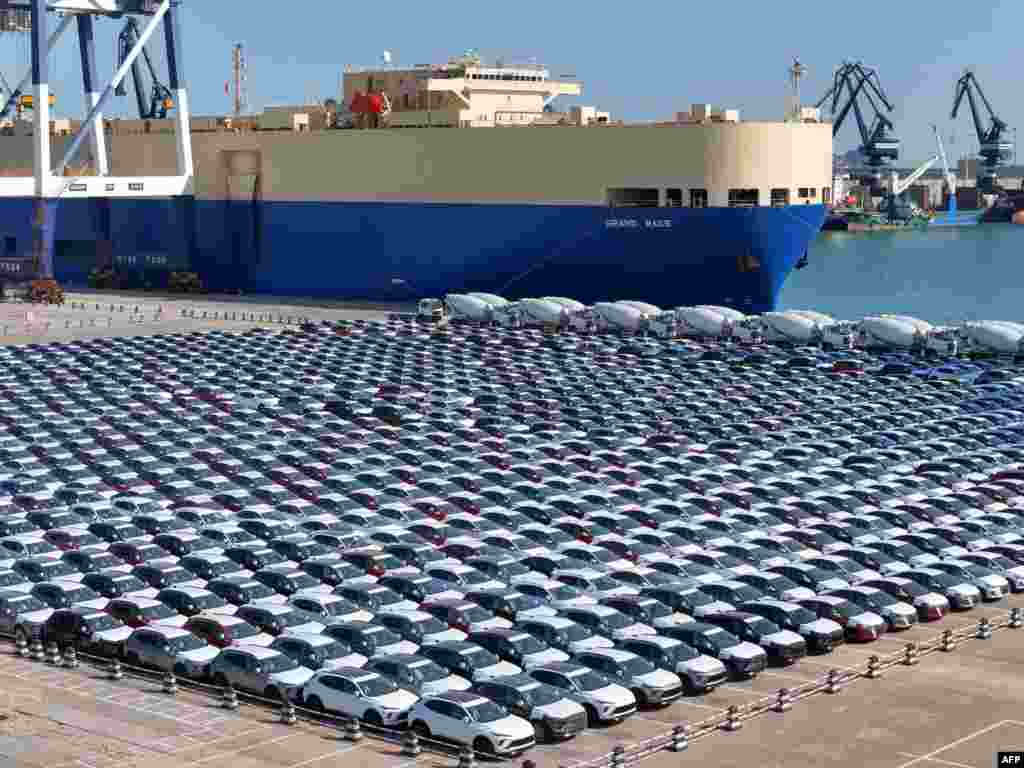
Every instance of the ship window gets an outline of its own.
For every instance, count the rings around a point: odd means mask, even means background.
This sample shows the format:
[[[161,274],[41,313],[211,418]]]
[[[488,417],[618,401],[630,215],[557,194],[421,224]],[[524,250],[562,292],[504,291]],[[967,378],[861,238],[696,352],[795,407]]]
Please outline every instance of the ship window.
[[[822,187],[822,201],[827,204],[832,202],[832,189],[829,187]]]
[[[706,189],[690,189],[690,207],[697,208],[704,208],[708,206],[708,195]]]
[[[804,199],[809,198],[813,196],[812,189],[810,188],[799,188],[798,192],[799,198]]]
[[[790,190],[786,188],[773,188],[771,191],[771,205],[774,207],[780,207],[789,205],[790,197]]]
[[[683,196],[682,189],[676,188],[668,188],[666,191],[666,205],[669,207],[682,207],[683,203]]]
[[[757,207],[759,200],[759,193],[757,189],[730,189],[728,199],[729,207]]]
[[[610,188],[607,192],[608,205],[612,207],[659,207],[659,190],[655,188]]]

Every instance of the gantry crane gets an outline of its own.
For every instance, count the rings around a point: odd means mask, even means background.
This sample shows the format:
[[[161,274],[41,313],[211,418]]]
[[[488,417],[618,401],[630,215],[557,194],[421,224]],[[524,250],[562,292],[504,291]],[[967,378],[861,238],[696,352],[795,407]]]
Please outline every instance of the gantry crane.
[[[137,58],[131,63],[131,71],[140,119],[166,119],[169,110],[173,108],[173,99],[170,89],[161,82],[147,50],[143,46],[141,54],[148,71],[151,85],[148,95],[149,100],[148,105],[141,70]],[[118,38],[118,65],[123,64],[140,37],[138,22],[132,17],[128,17],[124,27]],[[126,87],[123,80],[116,88],[116,95],[122,96],[126,95]]]
[[[984,174],[978,173],[978,186],[981,191],[990,192],[999,192],[996,169],[1011,159],[1013,152],[1013,142],[1003,139],[1003,134],[1010,127],[996,115],[972,71],[968,70],[957,81],[954,103],[950,119],[955,119],[965,94],[967,98],[980,147],[979,153],[984,169]],[[988,112],[990,120],[988,128],[984,127],[975,97],[975,91]]]
[[[858,62],[844,62],[835,72],[833,85],[815,106],[819,108],[831,98],[830,110],[833,117],[833,137],[837,134],[851,110],[854,114],[862,141],[861,151],[866,155],[868,167],[873,171],[873,176],[861,179],[862,183],[870,187],[873,197],[884,193],[881,177],[881,169],[899,157],[900,140],[892,134],[894,126],[883,110],[890,112],[895,108],[886,96],[876,71]],[[875,114],[870,126],[866,122],[859,101],[862,96]],[[844,97],[846,102],[839,107]]]

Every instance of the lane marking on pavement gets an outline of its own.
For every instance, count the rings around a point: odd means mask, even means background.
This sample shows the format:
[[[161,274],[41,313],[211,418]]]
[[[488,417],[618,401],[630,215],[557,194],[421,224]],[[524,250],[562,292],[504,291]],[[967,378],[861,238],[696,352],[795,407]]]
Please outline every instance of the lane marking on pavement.
[[[358,747],[355,743],[347,746],[334,750],[323,755],[307,759],[300,762],[291,764],[288,768],[298,768],[329,758],[346,753]]]
[[[936,756],[946,751],[1010,723],[1015,723],[1015,721],[1002,720],[994,723],[949,743],[925,755],[917,757],[898,766],[898,768],[908,768],[921,762],[927,760],[931,760]]]
[[[951,767],[952,768],[976,768],[976,766],[972,766],[962,763],[944,760],[939,758],[923,758],[928,762],[932,762]],[[897,755],[905,757],[918,757],[911,753],[901,752],[896,752]]]

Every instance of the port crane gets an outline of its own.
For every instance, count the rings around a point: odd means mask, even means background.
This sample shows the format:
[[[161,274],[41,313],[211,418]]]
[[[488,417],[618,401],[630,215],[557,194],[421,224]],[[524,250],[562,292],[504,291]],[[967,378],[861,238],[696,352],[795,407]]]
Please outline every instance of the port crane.
[[[1002,137],[1010,127],[997,116],[972,71],[968,70],[957,80],[951,119],[956,119],[960,107],[966,94],[980,148],[979,156],[982,160],[985,171],[984,175],[978,174],[978,187],[982,192],[999,192],[996,170],[1012,158],[1014,143]],[[989,126],[985,127],[975,97],[975,92],[989,114]]]
[[[893,133],[895,126],[885,113],[895,109],[885,94],[876,71],[858,62],[844,62],[835,72],[833,84],[815,106],[819,109],[831,98],[830,110],[833,117],[833,138],[838,133],[850,112],[854,114],[862,141],[861,151],[867,156],[867,165],[874,172],[872,176],[861,179],[861,183],[870,188],[873,197],[884,193],[881,180],[881,169],[899,157],[900,141]],[[874,120],[868,125],[859,101],[862,97],[874,113]]]
[[[141,69],[137,57],[131,64],[131,72],[140,119],[166,119],[168,112],[174,105],[171,90],[160,81],[148,51],[143,45],[141,55],[147,68],[151,85],[148,106],[146,102],[146,97]],[[134,17],[129,16],[118,38],[118,66],[122,66],[140,38],[139,24]],[[127,94],[126,86],[123,80],[115,90],[115,95],[122,96]]]

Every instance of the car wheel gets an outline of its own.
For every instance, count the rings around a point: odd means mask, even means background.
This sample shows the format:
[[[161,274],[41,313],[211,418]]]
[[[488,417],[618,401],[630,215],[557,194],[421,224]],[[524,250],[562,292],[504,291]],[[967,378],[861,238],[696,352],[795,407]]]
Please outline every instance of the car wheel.
[[[416,734],[418,738],[427,740],[431,739],[431,732],[427,724],[421,721],[415,721],[412,726],[412,731]]]
[[[636,689],[632,691],[636,699],[638,709],[644,708],[648,706],[648,702],[647,698],[645,694],[642,690]]]
[[[472,748],[474,752],[481,756],[492,757],[497,757],[493,746],[490,741],[482,737],[478,737],[473,741]]]
[[[371,710],[364,714],[363,719],[367,725],[376,728],[383,728],[383,719],[379,713]]]
[[[600,724],[600,720],[597,711],[592,705],[587,704],[583,705],[587,715],[588,727],[594,727]]]
[[[305,700],[305,706],[315,711],[322,712],[324,708],[322,701],[316,695],[312,695]]]
[[[15,632],[16,641],[20,644],[24,643],[27,646],[29,642],[28,634],[26,632],[22,627],[18,627]]]
[[[535,724],[536,739],[539,741],[543,741],[549,743],[556,742],[556,737],[551,726],[547,721],[542,721]]]

